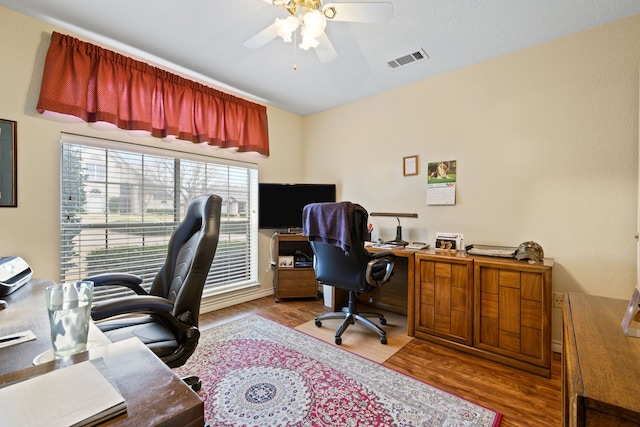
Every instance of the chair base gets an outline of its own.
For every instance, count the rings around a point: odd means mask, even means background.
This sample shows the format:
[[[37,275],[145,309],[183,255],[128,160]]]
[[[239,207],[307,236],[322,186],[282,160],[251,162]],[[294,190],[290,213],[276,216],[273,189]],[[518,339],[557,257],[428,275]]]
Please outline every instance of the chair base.
[[[341,312],[336,312],[320,315],[315,317],[315,324],[318,328],[322,326],[322,320],[331,319],[344,319],[335,334],[335,343],[340,346],[342,342],[342,335],[349,325],[355,324],[357,322],[367,327],[375,332],[379,335],[381,344],[387,344],[386,332],[367,317],[377,317],[381,325],[386,325],[386,320],[382,314],[373,312],[357,312],[356,299],[356,291],[349,291],[349,299],[348,306],[343,308]]]

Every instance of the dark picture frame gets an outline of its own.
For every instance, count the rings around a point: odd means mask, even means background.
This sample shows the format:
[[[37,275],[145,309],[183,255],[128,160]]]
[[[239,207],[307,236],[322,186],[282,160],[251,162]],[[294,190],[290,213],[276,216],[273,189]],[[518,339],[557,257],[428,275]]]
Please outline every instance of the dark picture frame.
[[[0,207],[17,207],[17,122],[10,120],[0,119]]]

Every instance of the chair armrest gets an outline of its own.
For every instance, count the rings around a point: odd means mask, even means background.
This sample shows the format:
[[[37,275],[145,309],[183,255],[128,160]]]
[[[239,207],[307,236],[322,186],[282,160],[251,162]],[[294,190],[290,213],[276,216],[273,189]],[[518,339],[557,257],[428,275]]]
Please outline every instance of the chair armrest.
[[[82,280],[91,281],[94,283],[94,287],[103,286],[122,286],[126,287],[134,292],[138,295],[149,295],[140,285],[142,282],[142,278],[136,275],[127,273],[105,273],[88,277]]]
[[[367,264],[365,275],[368,284],[372,286],[377,287],[389,281],[390,278],[393,273],[395,255],[389,252],[381,252],[379,253],[372,254],[371,259]],[[378,278],[382,273],[383,270],[385,275],[381,278]]]
[[[101,320],[118,315],[135,313],[146,314],[150,314],[162,316],[172,311],[174,306],[173,302],[167,299],[161,297],[148,295],[146,296],[129,296],[111,299],[112,300],[96,303],[91,310],[91,315],[94,321]]]
[[[370,252],[369,254],[371,259],[377,260],[378,259],[384,258],[395,259],[395,255],[392,252],[388,251],[382,251],[380,252]]]

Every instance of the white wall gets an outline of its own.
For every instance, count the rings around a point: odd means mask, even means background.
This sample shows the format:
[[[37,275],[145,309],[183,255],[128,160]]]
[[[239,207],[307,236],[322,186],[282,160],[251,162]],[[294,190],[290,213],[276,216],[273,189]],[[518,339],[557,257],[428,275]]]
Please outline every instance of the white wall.
[[[628,19],[528,49],[304,118],[305,132],[305,173],[308,180],[338,182],[342,199],[358,202],[370,211],[417,212],[420,218],[402,220],[405,240],[425,240],[433,244],[435,232],[462,232],[467,243],[515,246],[530,239],[542,244],[546,256],[555,258],[553,286],[555,292],[575,291],[628,299],[636,282],[636,241],[638,186],[638,73],[640,66],[640,14]],[[457,202],[455,206],[426,206],[426,164],[443,160],[458,160]],[[385,240],[395,236],[395,218],[370,218]],[[402,176],[402,157],[418,154],[420,175],[407,177]],[[560,310],[554,309],[554,339],[561,338]],[[412,66],[429,66],[429,61]]]
[[[267,158],[249,154],[240,154],[184,142],[168,142],[148,137],[141,137],[119,130],[104,130],[97,126],[79,122],[67,123],[45,118],[36,111],[44,60],[52,31],[68,32],[0,6],[0,40],[3,40],[0,73],[0,118],[17,121],[18,154],[18,208],[0,208],[0,256],[15,255],[23,257],[34,269],[34,276],[59,280],[59,230],[60,132],[67,132],[151,146],[176,147],[180,150],[206,155],[258,163],[260,181],[300,181],[303,173],[301,158],[302,119],[298,116],[268,106],[269,129],[271,144],[271,156]],[[216,300],[203,311],[272,293],[272,272],[266,272],[264,267],[268,265],[270,233],[259,233],[259,272],[260,288],[225,296]],[[94,41],[75,35],[83,40]]]

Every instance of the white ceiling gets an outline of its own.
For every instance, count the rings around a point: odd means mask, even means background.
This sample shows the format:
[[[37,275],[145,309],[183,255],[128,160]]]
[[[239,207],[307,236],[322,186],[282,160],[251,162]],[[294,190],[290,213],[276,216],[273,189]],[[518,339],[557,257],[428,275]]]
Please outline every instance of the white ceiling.
[[[277,38],[258,50],[245,49],[243,42],[272,23],[276,17],[288,17],[287,11],[261,0],[0,0],[1,5],[53,24],[107,47],[126,52],[178,71],[209,80],[211,85],[303,116],[321,111],[560,37],[640,13],[640,0],[393,0],[394,16],[387,24],[328,22],[326,32],[340,56],[332,63],[321,63],[313,51],[301,51]],[[425,49],[429,59],[394,70],[386,66],[388,61],[421,49]]]

